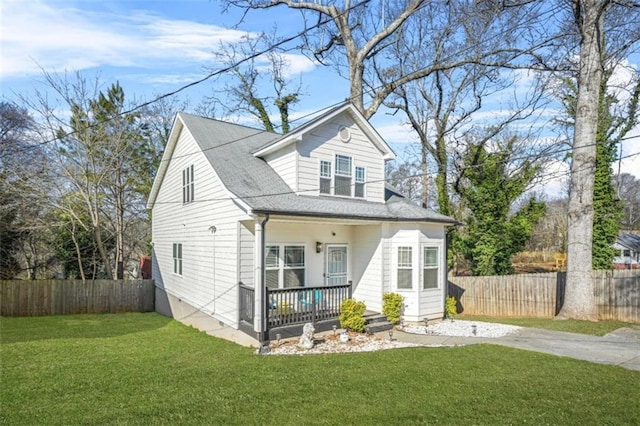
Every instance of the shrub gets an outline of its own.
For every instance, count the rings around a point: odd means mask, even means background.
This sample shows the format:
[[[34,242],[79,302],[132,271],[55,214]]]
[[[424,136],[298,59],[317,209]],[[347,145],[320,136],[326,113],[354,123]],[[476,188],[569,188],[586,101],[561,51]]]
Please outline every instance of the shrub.
[[[445,314],[447,318],[451,318],[451,319],[455,317],[457,313],[457,305],[455,297],[451,296],[450,296],[446,298],[445,307]]]
[[[382,313],[386,316],[388,321],[396,325],[400,320],[401,314],[402,313],[404,297],[397,293],[383,293],[383,304]]]
[[[364,302],[360,302],[353,299],[347,299],[342,302],[339,317],[341,327],[350,330],[358,332],[364,332],[366,323],[364,317],[364,313],[366,309],[366,306]]]

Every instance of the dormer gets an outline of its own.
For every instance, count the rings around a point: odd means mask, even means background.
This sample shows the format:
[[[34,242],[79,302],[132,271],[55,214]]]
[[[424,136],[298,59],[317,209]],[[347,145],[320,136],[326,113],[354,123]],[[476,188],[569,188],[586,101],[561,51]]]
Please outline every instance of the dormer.
[[[384,203],[385,173],[385,162],[395,158],[393,151],[364,117],[351,103],[344,103],[298,128],[272,143],[259,149],[253,155],[265,160],[298,195],[337,197],[366,200],[367,201]]]

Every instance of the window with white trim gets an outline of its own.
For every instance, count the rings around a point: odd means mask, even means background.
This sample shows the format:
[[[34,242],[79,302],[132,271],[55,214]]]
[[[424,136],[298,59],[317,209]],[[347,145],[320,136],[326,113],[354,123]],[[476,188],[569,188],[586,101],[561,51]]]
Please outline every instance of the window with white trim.
[[[266,285],[270,288],[278,288],[301,287],[305,286],[305,247],[301,245],[267,245],[266,250],[265,268],[266,274]]]
[[[439,288],[439,257],[438,253],[439,251],[438,247],[433,247],[423,246],[423,289],[432,289]]]
[[[364,198],[365,173],[365,167],[355,167],[355,178],[354,193],[354,197]]]
[[[331,194],[331,180],[332,176],[331,171],[331,167],[332,163],[329,161],[320,160],[320,194]]]
[[[182,265],[183,261],[182,256],[182,244],[180,243],[174,243],[173,246],[173,270],[174,274],[181,275],[182,275]]]
[[[412,247],[408,246],[398,247],[397,256],[397,289],[412,289]]]
[[[194,166],[190,165],[182,171],[183,185],[182,184],[183,196],[183,203],[185,204],[194,201]]]
[[[334,195],[347,196],[351,196],[352,161],[352,158],[348,156],[337,154],[335,157],[335,172]]]

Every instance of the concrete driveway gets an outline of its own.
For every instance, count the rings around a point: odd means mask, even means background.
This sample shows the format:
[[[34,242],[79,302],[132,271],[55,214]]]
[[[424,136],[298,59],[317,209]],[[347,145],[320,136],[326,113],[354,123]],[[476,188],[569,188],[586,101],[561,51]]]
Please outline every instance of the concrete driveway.
[[[398,331],[394,333],[394,338],[400,341],[426,345],[445,345],[449,346],[487,343],[569,357],[596,363],[616,365],[627,369],[640,371],[640,326],[631,328],[621,328],[603,337],[533,328],[522,328],[513,334],[497,338],[455,337],[418,334],[411,334]]]

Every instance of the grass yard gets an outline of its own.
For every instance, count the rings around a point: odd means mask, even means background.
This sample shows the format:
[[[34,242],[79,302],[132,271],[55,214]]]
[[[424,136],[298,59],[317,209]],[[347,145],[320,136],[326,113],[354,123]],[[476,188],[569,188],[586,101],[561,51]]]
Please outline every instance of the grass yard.
[[[560,424],[565,425],[640,424],[640,406],[637,399],[640,372],[491,345],[444,348],[410,348],[367,353],[296,356],[257,356],[252,350],[212,337],[156,314],[123,314],[0,319],[1,406],[0,423],[8,425],[165,425],[266,424],[288,425],[335,424]]]
[[[471,316],[463,315],[456,317],[461,320],[478,321],[508,324],[520,326],[561,331],[598,336],[603,336],[617,329],[625,327],[631,327],[638,328],[640,325],[618,321],[601,321],[595,322],[566,319],[568,320],[561,320],[550,318],[512,318],[481,316],[475,315]]]

